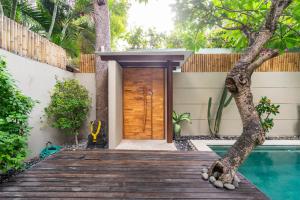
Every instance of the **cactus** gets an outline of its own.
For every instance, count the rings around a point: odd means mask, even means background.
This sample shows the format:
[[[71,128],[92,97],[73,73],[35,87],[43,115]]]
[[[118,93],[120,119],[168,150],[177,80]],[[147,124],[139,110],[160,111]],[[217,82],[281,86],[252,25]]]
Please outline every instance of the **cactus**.
[[[223,109],[229,105],[233,97],[232,95],[227,99],[228,92],[226,88],[227,87],[224,87],[221,98],[219,104],[217,112],[215,118],[215,122],[213,128],[212,125],[211,109],[212,105],[212,97],[209,97],[208,104],[208,109],[207,116],[209,129],[210,133],[213,137],[217,137],[218,135],[221,122],[222,117]]]

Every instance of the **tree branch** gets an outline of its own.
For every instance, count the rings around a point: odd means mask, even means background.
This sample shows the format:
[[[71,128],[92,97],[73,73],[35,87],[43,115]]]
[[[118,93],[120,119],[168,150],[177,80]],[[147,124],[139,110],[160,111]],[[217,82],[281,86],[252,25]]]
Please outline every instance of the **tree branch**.
[[[276,30],[276,26],[279,18],[282,14],[283,10],[293,1],[291,0],[272,0],[272,2],[271,6],[270,11],[267,16],[266,19],[266,20],[262,29],[266,29],[272,32],[273,32]]]
[[[230,27],[225,27],[220,24],[216,23],[216,25],[225,30],[239,30],[243,32],[244,34],[248,39],[249,46],[253,44],[255,37],[256,33],[248,26],[242,22],[236,19],[234,19],[227,17],[218,17],[214,15],[213,16],[214,18],[220,21],[224,20],[223,19],[227,20],[240,24],[240,26]]]
[[[266,49],[261,52],[259,57],[254,62],[248,66],[248,70],[251,75],[254,71],[256,69],[260,66],[266,61],[272,58],[277,56],[278,54],[279,56],[279,51],[277,50],[270,49]]]
[[[272,6],[271,4],[270,10],[266,17],[266,20],[262,27],[261,27],[259,32],[255,34],[254,39],[255,42],[251,45],[241,59],[241,62],[248,63],[250,63],[256,59],[267,42],[273,35],[276,29],[276,26],[281,15],[283,11],[292,1],[293,0],[272,0]]]
[[[217,26],[225,30],[240,30],[243,28],[241,26],[229,27],[225,27],[219,24],[216,24]]]

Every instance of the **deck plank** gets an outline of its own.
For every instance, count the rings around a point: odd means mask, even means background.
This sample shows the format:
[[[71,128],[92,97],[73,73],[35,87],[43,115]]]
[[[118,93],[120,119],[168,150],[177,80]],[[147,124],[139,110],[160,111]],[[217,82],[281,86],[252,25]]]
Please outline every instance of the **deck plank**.
[[[11,179],[6,183],[0,184],[0,199],[91,199],[234,199],[263,199],[269,199],[246,179],[240,175],[242,182],[239,189],[232,191],[216,188],[201,179],[200,169],[205,166],[209,166],[218,156],[212,152],[181,152],[159,151],[103,150],[79,150],[75,151],[63,151],[39,163],[31,169]]]

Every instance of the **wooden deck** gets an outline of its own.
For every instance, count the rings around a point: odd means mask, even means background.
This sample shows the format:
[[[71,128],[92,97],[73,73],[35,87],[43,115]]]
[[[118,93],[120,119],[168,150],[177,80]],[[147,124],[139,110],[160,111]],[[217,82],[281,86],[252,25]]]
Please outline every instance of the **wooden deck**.
[[[210,165],[213,160],[218,157],[212,152],[186,152],[146,151],[84,150],[76,151],[63,151],[46,160],[41,162],[33,168],[19,175],[8,182],[0,185],[0,199],[94,199],[244,199],[269,199],[254,186],[242,177],[241,178],[242,182],[239,189],[234,191],[230,191],[223,189],[217,189],[207,182],[201,179],[200,171],[202,167]]]

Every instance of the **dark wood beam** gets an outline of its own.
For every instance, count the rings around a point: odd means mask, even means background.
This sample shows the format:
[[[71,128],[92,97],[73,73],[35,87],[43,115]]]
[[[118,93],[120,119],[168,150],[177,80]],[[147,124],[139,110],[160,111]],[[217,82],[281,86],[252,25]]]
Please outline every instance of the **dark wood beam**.
[[[173,68],[170,64],[170,62],[168,62],[167,73],[167,143],[172,143],[173,141],[173,124],[172,120],[173,104]]]
[[[119,62],[130,61],[157,61],[161,62],[169,60],[178,61],[184,60],[184,55],[101,55],[101,60],[106,61],[111,60],[115,60]]]
[[[123,67],[167,67],[168,65],[168,63],[166,62],[119,62],[119,64]],[[180,62],[170,62],[170,65],[174,67],[179,66],[180,66]]]

